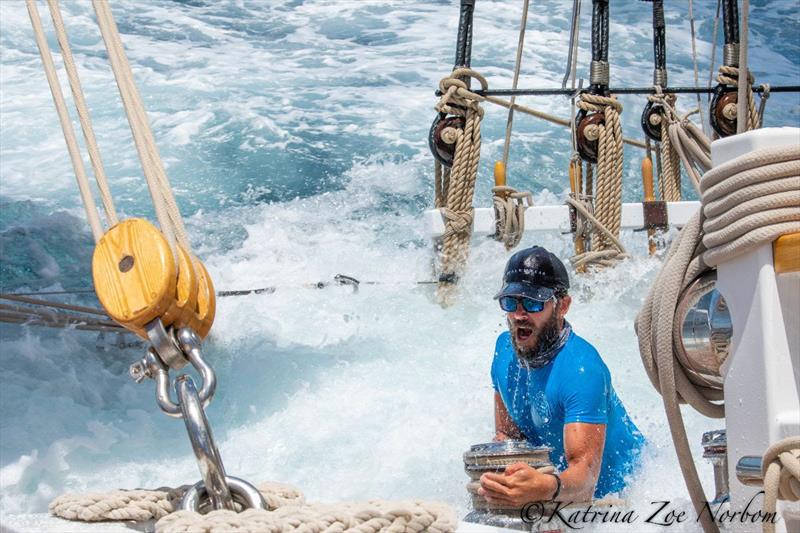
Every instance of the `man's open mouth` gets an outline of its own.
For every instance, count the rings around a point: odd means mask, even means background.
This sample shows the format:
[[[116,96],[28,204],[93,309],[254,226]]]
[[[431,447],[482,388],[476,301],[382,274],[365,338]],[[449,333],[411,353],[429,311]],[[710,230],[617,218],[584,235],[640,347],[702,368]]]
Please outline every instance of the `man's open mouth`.
[[[515,337],[518,342],[523,342],[530,338],[533,333],[533,330],[534,329],[522,326],[517,326],[515,329]]]

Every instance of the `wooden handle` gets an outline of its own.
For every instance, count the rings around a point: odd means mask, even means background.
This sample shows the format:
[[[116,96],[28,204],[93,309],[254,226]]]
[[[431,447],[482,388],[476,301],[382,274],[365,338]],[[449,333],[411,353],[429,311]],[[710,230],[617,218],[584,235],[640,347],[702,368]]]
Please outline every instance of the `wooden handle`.
[[[176,265],[169,244],[159,230],[144,219],[127,219],[109,229],[96,245],[93,256],[92,269],[94,285],[99,301],[111,318],[140,335],[145,324],[161,316],[168,310],[175,298],[177,279]]]

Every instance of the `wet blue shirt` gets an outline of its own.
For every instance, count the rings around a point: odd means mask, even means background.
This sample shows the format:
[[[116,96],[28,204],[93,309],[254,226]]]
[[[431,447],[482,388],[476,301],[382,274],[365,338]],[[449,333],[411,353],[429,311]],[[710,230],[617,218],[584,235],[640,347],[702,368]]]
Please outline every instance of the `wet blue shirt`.
[[[542,368],[528,370],[520,365],[513,349],[509,332],[504,332],[498,337],[491,372],[494,389],[499,392],[511,418],[530,443],[537,446],[545,445],[554,448],[550,459],[563,471],[567,466],[563,441],[563,428],[565,424],[577,422],[606,424],[606,438],[601,469],[595,492],[596,499],[625,487],[624,477],[635,468],[644,439],[628,415],[612,386],[609,371],[595,348],[573,332],[555,359]]]

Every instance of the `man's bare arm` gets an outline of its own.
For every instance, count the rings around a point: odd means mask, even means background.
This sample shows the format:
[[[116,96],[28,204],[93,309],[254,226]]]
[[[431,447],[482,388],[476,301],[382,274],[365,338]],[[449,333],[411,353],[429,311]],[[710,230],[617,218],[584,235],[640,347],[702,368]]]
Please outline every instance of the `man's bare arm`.
[[[558,501],[591,501],[600,472],[606,433],[606,424],[569,423],[564,426],[564,445],[568,468],[560,474],[562,485]]]
[[[501,396],[497,391],[494,395],[495,413],[495,428],[496,434],[494,438],[495,441],[500,441],[512,439],[521,439],[523,436],[509,415]]]

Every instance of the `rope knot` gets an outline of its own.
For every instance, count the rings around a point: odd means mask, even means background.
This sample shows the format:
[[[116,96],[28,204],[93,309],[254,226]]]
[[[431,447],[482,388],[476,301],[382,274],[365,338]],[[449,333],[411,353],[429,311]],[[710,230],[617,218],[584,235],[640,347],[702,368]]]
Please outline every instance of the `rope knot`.
[[[443,236],[445,238],[452,235],[465,234],[469,234],[472,228],[473,216],[473,212],[471,208],[469,211],[456,211],[446,208],[441,209],[442,214],[446,219],[446,230]]]

